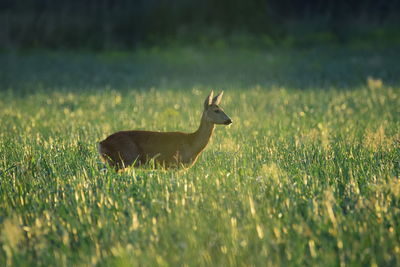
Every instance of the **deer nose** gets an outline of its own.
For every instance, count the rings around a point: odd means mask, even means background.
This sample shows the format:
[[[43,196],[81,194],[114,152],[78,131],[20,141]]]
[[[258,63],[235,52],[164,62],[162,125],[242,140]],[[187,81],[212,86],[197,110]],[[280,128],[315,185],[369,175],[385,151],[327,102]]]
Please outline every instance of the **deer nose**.
[[[233,122],[231,121],[233,120],[229,119],[223,124],[228,125],[229,125]]]

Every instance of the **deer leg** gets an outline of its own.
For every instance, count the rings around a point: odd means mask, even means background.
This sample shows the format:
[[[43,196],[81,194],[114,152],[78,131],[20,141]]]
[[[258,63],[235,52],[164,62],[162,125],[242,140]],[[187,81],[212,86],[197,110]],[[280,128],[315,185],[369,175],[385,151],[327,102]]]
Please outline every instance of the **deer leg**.
[[[127,142],[122,144],[115,149],[109,149],[106,145],[102,144],[99,145],[99,152],[104,161],[108,163],[110,167],[114,168],[117,171],[131,165],[136,161],[137,163],[134,165],[140,165],[139,159],[140,155],[139,150],[137,146],[134,142]]]
[[[139,149],[137,145],[133,142],[128,142],[130,143],[125,144],[123,148],[119,151],[118,152],[118,158],[119,156],[118,164],[119,164],[121,168],[127,167],[135,163],[135,166],[141,165],[140,164],[139,160],[140,156]]]

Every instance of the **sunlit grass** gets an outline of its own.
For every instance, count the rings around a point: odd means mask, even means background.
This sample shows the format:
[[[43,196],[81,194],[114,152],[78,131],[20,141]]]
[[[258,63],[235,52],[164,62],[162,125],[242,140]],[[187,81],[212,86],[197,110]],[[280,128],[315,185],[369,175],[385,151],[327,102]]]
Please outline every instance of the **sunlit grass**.
[[[230,127],[218,126],[210,143],[194,167],[186,171],[130,169],[125,173],[103,172],[96,149],[97,142],[116,130],[133,129],[193,131],[198,127],[204,98],[211,88],[190,88],[186,90],[162,89],[141,90],[55,91],[33,93],[23,96],[0,93],[0,244],[0,265],[30,266],[34,265],[55,266],[87,265],[112,266],[218,266],[239,265],[252,266],[301,265],[353,266],[366,265],[392,266],[400,264],[399,218],[400,184],[399,180],[400,160],[400,99],[399,88],[385,85],[384,81],[365,77],[364,84],[350,90],[298,90],[258,85],[242,90],[233,87],[225,91],[222,106],[235,122]]]

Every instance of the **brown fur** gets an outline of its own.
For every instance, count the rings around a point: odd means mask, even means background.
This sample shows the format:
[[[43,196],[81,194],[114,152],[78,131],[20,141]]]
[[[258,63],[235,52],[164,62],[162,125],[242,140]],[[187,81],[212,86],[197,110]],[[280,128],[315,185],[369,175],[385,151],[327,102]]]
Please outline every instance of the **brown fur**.
[[[114,133],[99,143],[99,152],[104,161],[117,170],[122,169],[133,164],[139,166],[148,163],[153,160],[156,165],[160,165],[164,167],[178,167],[182,166],[189,167],[195,163],[199,155],[207,145],[210,139],[216,124],[230,124],[231,120],[217,105],[221,99],[222,93],[217,96],[211,101],[212,97],[212,92],[205,101],[205,109],[201,121],[200,126],[197,131],[193,133],[171,132],[137,131],[122,131]],[[214,112],[218,109],[218,113]]]

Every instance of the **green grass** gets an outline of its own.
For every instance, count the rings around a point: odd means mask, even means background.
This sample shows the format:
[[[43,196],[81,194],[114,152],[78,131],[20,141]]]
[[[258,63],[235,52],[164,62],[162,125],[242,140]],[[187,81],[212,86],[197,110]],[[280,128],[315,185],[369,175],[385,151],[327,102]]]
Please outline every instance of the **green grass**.
[[[0,105],[0,266],[60,266],[83,265],[114,266],[226,266],[230,265],[257,266],[394,266],[400,264],[400,100],[399,65],[393,57],[397,53],[327,49],[308,51],[224,51],[220,52],[144,51],[133,54],[87,54],[57,53],[1,54],[0,59],[3,66]],[[218,126],[211,142],[194,166],[188,171],[131,169],[124,173],[102,172],[96,148],[97,142],[117,130],[134,129],[194,131],[199,123],[203,101],[211,88],[225,88],[222,106],[235,123],[230,127]],[[383,79],[383,84],[378,80],[367,80],[368,75]]]

